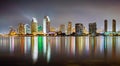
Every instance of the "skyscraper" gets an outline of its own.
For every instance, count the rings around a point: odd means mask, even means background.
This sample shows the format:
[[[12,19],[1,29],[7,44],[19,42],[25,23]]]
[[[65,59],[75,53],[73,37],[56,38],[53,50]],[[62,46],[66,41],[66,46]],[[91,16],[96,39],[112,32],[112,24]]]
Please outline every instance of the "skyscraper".
[[[18,28],[18,34],[25,34],[25,28],[23,23],[19,23]]]
[[[25,34],[31,34],[31,26],[28,24],[26,24],[24,25],[25,29]]]
[[[96,26],[96,22],[92,23],[89,23],[89,34],[94,35],[96,34],[97,27]]]
[[[75,31],[77,35],[82,35],[83,33],[84,27],[82,23],[76,23],[75,26]]]
[[[43,20],[43,32],[46,33],[50,32],[50,20],[49,16],[45,16]]]
[[[65,33],[65,26],[66,25],[62,24],[61,23],[59,31],[62,31],[60,32]]]
[[[37,19],[33,17],[31,24],[31,32],[32,34],[36,34],[38,31],[38,24]]]
[[[108,22],[107,20],[104,20],[104,32],[107,32]]]
[[[67,35],[70,35],[72,32],[72,22],[68,22],[67,31]]]
[[[112,32],[116,32],[116,20],[114,18],[112,21]]]

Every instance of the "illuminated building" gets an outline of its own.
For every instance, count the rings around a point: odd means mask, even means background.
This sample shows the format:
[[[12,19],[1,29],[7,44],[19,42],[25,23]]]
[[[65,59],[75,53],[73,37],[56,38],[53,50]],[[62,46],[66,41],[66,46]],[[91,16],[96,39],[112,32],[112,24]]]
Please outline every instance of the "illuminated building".
[[[72,31],[73,34],[75,32],[75,28],[73,26]]]
[[[89,23],[89,34],[94,35],[96,34],[97,26],[96,28],[96,23],[95,22],[93,23]]]
[[[88,34],[89,33],[85,27],[84,28],[83,33],[86,34]]]
[[[46,33],[50,32],[50,20],[48,16],[45,16],[43,20],[43,33],[48,34]]]
[[[54,27],[50,27],[50,32],[55,32],[55,28]]]
[[[112,32],[116,32],[116,20],[114,18],[112,21]]]
[[[25,34],[25,28],[24,24],[20,23],[18,26],[18,34]]]
[[[67,31],[67,35],[70,35],[72,31],[72,22],[68,22]]]
[[[9,30],[9,35],[14,36],[12,35],[16,35],[16,30],[11,26]]]
[[[24,25],[25,29],[25,34],[31,34],[31,28],[29,24],[26,24]]]
[[[108,24],[107,25],[108,21],[106,20],[104,20],[104,32],[107,32],[107,28]]]
[[[33,17],[31,24],[31,32],[32,34],[36,34],[38,31],[38,24],[37,19]]]
[[[65,26],[66,25],[62,24],[61,23],[59,31],[62,31],[60,32],[65,33]]]
[[[76,23],[75,26],[75,31],[77,35],[82,35],[83,33],[84,28],[83,24],[79,23]]]
[[[38,32],[42,31],[43,29],[43,27],[42,26],[38,26]]]

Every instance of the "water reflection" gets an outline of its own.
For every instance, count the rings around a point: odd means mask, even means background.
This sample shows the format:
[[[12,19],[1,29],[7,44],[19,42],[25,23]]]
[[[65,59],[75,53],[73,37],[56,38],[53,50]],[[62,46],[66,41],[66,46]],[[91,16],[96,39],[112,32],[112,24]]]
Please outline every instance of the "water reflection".
[[[64,59],[63,62],[66,59],[77,60],[77,61],[85,59],[91,59],[91,60],[100,58],[101,59],[111,59],[113,60],[120,59],[119,54],[120,56],[120,41],[120,37],[108,37],[110,36],[102,37],[104,36],[92,37],[85,36],[79,37],[54,37],[38,36],[35,36],[31,37],[0,37],[0,55],[8,53],[9,56],[9,53],[15,55],[15,56],[20,55],[18,56],[23,56],[27,57],[29,55],[30,57],[31,55],[33,60],[32,61],[36,63],[37,62],[45,61],[49,63],[51,62],[55,62],[60,61],[63,59]]]
[[[13,53],[14,51],[14,37],[10,37],[9,41],[10,39],[10,53]]]
[[[38,58],[38,37],[34,36],[36,37],[32,37],[31,44],[32,42],[32,54],[33,62],[36,62]]]

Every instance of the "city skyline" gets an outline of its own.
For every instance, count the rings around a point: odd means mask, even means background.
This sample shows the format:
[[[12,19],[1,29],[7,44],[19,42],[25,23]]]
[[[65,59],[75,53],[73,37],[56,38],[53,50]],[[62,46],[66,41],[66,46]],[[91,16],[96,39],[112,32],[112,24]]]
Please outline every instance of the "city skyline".
[[[54,0],[25,0],[27,1],[22,0],[18,0],[18,2],[17,2],[14,0],[4,0],[6,1],[1,0],[0,5],[0,10],[1,8],[0,15],[0,33],[5,32],[9,29],[9,26],[16,26],[21,22],[26,24],[30,24],[31,23],[31,19],[32,17],[36,17],[38,20],[38,22],[41,26],[44,18],[43,16],[48,15],[50,17],[51,21],[51,26],[56,27],[63,23],[67,24],[68,21],[71,21],[75,26],[75,23],[81,23],[85,25],[88,29],[88,24],[92,22],[96,22],[97,24],[97,28],[101,28],[104,29],[104,20],[107,19],[108,21],[108,31],[112,31],[112,19],[115,19],[117,23],[116,26],[119,28],[116,28],[116,31],[120,30],[119,26],[120,24],[120,18],[119,11],[120,13],[119,4],[120,1],[116,0],[83,0],[85,1],[79,0],[56,0],[58,1]]]
[[[40,26],[38,20],[34,17],[32,17],[31,22],[31,24],[18,23],[17,27],[11,26],[9,26],[9,28],[8,33],[2,33],[5,34],[11,34],[13,31],[13,33],[16,32],[18,34],[28,34],[26,33],[31,34],[39,34],[41,32],[47,34],[49,34],[49,32],[57,32],[62,31],[60,32],[67,34],[65,35],[69,35],[73,33],[74,32],[77,34],[82,35],[84,33],[91,33],[91,29],[92,31],[93,32],[98,33],[113,32],[120,32],[120,31],[115,30],[117,29],[116,24],[117,26],[116,22],[117,23],[115,19],[112,20],[112,28],[110,32],[108,29],[108,24],[109,24],[107,19],[104,20],[104,24],[102,25],[104,25],[103,29],[99,28],[97,28],[97,23],[96,22],[92,22],[87,25],[88,26],[82,26],[85,24],[81,23],[76,23],[74,27],[74,23],[73,25],[72,22],[69,21],[68,24],[61,24],[57,27],[54,27],[50,25],[53,24],[49,22],[51,22],[49,16],[44,16],[43,22],[42,26],[40,23]],[[77,33],[76,31],[77,29]],[[80,30],[80,34],[79,32]],[[87,27],[89,28],[86,28]]]

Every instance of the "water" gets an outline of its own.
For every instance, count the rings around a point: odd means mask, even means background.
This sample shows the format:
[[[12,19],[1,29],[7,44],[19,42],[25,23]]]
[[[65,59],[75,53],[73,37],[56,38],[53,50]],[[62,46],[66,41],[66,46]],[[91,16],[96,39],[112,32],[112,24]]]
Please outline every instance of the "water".
[[[51,37],[36,36],[32,37],[0,37],[0,64],[6,64],[29,65],[63,65],[67,66],[72,65],[76,66],[79,65],[98,65],[102,64],[109,65],[119,65],[120,61],[120,38],[119,36],[113,37],[108,36],[106,37],[102,36],[94,37],[85,36],[79,37],[75,37],[71,36],[67,37]]]

